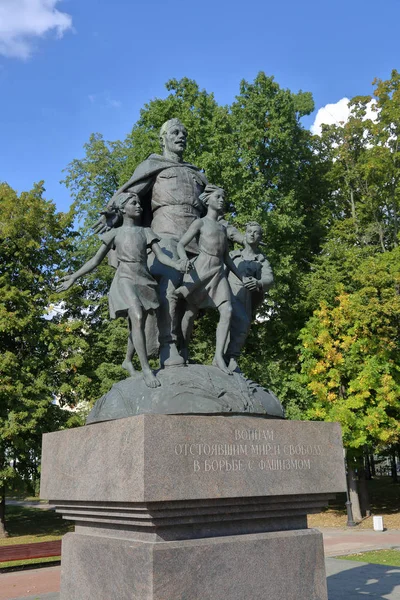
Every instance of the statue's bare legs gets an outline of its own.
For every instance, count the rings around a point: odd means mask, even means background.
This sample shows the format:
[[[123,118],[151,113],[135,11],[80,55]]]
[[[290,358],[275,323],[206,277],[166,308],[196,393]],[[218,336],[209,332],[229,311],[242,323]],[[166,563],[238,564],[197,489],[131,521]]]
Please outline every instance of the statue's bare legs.
[[[232,372],[235,371],[241,372],[238,362],[241,352],[249,333],[251,324],[251,311],[249,315],[244,307],[239,301],[233,301],[233,312],[230,327],[230,337],[228,346],[225,355],[225,359],[228,365],[228,367]]]
[[[132,344],[137,353],[142,369],[144,381],[148,387],[153,388],[160,386],[160,383],[153,373],[148,362],[144,330],[145,324],[145,316],[143,308],[137,300],[129,310],[128,308],[128,315],[130,322],[131,331],[130,336]],[[129,359],[128,353],[131,352],[130,361],[133,355],[133,354],[128,337],[128,345],[127,356],[123,364]]]
[[[183,347],[181,353],[185,360],[188,361],[189,357],[189,343],[191,338],[194,322],[198,313],[198,308],[193,305],[188,304],[182,319],[181,325],[183,341]]]
[[[216,336],[216,349],[213,361],[213,365],[217,367],[224,372],[230,375],[233,373],[227,366],[224,359],[224,351],[229,333],[230,324],[232,311],[232,307],[230,301],[224,301],[218,308],[220,315],[220,319],[217,327]],[[184,349],[182,353],[187,361],[188,357],[188,349],[194,322],[199,310],[196,306],[189,303],[182,319],[182,332],[184,344]],[[179,289],[177,292],[177,296],[179,296]]]
[[[132,376],[136,375],[137,373],[136,369],[133,367],[132,360],[133,356],[135,352],[135,347],[133,343],[132,336],[132,327],[130,318],[128,317],[129,330],[128,341],[126,356],[121,366]]]
[[[216,350],[212,365],[216,366],[225,373],[232,375],[232,371],[227,366],[224,359],[224,349],[225,349],[229,333],[232,311],[232,304],[228,301],[224,301],[218,308],[220,315],[220,317],[216,332]]]

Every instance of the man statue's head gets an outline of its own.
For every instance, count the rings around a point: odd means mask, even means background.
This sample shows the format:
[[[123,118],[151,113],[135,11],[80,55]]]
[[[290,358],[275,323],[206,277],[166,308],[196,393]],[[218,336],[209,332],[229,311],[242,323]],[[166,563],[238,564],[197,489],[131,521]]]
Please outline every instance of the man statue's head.
[[[167,121],[162,125],[159,136],[161,146],[164,154],[174,154],[181,158],[186,147],[187,133],[185,126],[176,117]]]

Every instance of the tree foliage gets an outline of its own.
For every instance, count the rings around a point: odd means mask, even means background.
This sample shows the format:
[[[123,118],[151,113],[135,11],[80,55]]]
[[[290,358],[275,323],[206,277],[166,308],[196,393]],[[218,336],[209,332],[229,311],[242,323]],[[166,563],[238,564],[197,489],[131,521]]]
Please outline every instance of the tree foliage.
[[[312,393],[304,403],[305,415],[311,418],[340,421],[344,430],[346,445],[354,451],[366,446],[376,449],[398,444],[400,439],[399,419],[400,415],[400,294],[398,236],[399,176],[400,75],[395,70],[388,81],[377,80],[374,96],[354,98],[350,103],[351,115],[347,123],[326,127],[319,142],[321,155],[332,165],[327,172],[332,210],[331,222],[322,251],[313,261],[311,273],[305,278],[305,303],[313,314],[300,335],[301,383]],[[373,113],[367,118],[367,107]]]
[[[323,301],[308,322],[301,335],[302,346],[301,355],[303,380],[311,391],[314,399],[305,416],[312,419],[339,421],[342,425],[345,443],[348,447],[357,449],[368,446],[378,450],[397,443],[400,438],[400,296],[399,248],[367,258],[358,264],[358,270],[353,276],[354,291],[348,293],[342,285],[333,303]]]
[[[73,242],[70,230],[72,214],[57,213],[54,204],[43,199],[43,184],[38,184],[30,191],[19,195],[4,182],[0,187],[0,434],[0,489],[4,490],[5,484],[12,487],[18,479],[26,481],[34,486],[37,474],[42,432],[56,429],[66,424],[69,416],[53,402],[64,386],[71,390],[76,381],[71,381],[70,374],[79,367],[83,360],[81,344],[77,344],[74,333],[77,323],[64,323],[48,314],[55,266],[64,267]]]

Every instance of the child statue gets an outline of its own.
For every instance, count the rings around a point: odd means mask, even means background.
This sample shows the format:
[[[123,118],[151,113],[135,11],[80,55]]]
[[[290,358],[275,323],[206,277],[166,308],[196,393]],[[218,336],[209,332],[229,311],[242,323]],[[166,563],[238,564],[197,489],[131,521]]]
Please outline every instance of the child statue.
[[[224,361],[224,351],[228,337],[232,311],[231,292],[225,267],[226,265],[241,282],[242,277],[229,255],[228,248],[226,227],[217,220],[224,212],[224,190],[214,185],[207,185],[204,192],[200,195],[200,199],[207,207],[207,213],[205,217],[195,220],[190,226],[179,242],[177,248],[178,255],[186,266],[187,255],[185,248],[193,239],[197,238],[199,250],[199,255],[193,262],[193,270],[184,276],[183,283],[175,292],[177,297],[183,297],[188,304],[182,321],[183,351],[184,358],[188,360],[188,347],[194,321],[200,308],[218,308],[220,317],[216,333],[216,349],[213,364],[228,374],[233,374]]]
[[[230,327],[230,339],[226,354],[227,361],[230,371],[238,370],[237,360],[248,335],[255,311],[262,302],[266,291],[270,288],[273,282],[273,274],[269,263],[265,256],[259,252],[259,247],[262,243],[262,228],[257,222],[248,222],[244,239],[244,249],[237,251],[232,251],[230,255],[243,279],[243,283],[239,283],[236,278],[229,275],[229,281],[232,291],[233,314]]]
[[[141,227],[142,209],[139,197],[134,193],[127,193],[128,199],[124,199],[123,219],[122,226],[114,228],[105,233],[101,237],[103,243],[93,258],[86,263],[76,272],[62,278],[63,283],[58,287],[56,291],[64,291],[70,288],[78,278],[94,270],[111,250],[115,251],[118,266],[109,293],[109,309],[111,318],[128,317],[129,333],[127,351],[122,367],[128,371],[133,377],[136,373],[131,360],[136,349],[142,369],[144,381],[149,388],[159,387],[160,383],[151,370],[147,359],[146,344],[144,329],[146,316],[151,311],[157,310],[159,306],[157,283],[150,273],[147,266],[147,252],[150,248],[161,263],[185,273],[191,266],[186,257],[180,261],[173,261],[162,251],[158,243],[159,239],[149,227]]]

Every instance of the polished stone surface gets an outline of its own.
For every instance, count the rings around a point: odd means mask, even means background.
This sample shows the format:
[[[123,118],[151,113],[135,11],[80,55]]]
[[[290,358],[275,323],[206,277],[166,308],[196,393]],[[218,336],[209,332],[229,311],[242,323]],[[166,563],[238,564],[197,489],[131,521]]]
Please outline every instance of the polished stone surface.
[[[301,530],[289,532],[278,532],[151,544],[111,538],[95,537],[89,535],[69,534],[64,538],[64,556],[61,575],[61,600],[108,600],[112,599],[129,600],[241,600],[248,598],[254,600],[263,600],[267,597],[277,600],[327,600],[326,583],[321,533],[312,530]]]
[[[60,500],[90,502],[148,503],[197,499],[285,496],[292,495],[328,494],[346,490],[340,426],[333,423],[275,420],[256,417],[232,416],[142,415],[44,435],[41,480],[41,496],[55,502]]]

